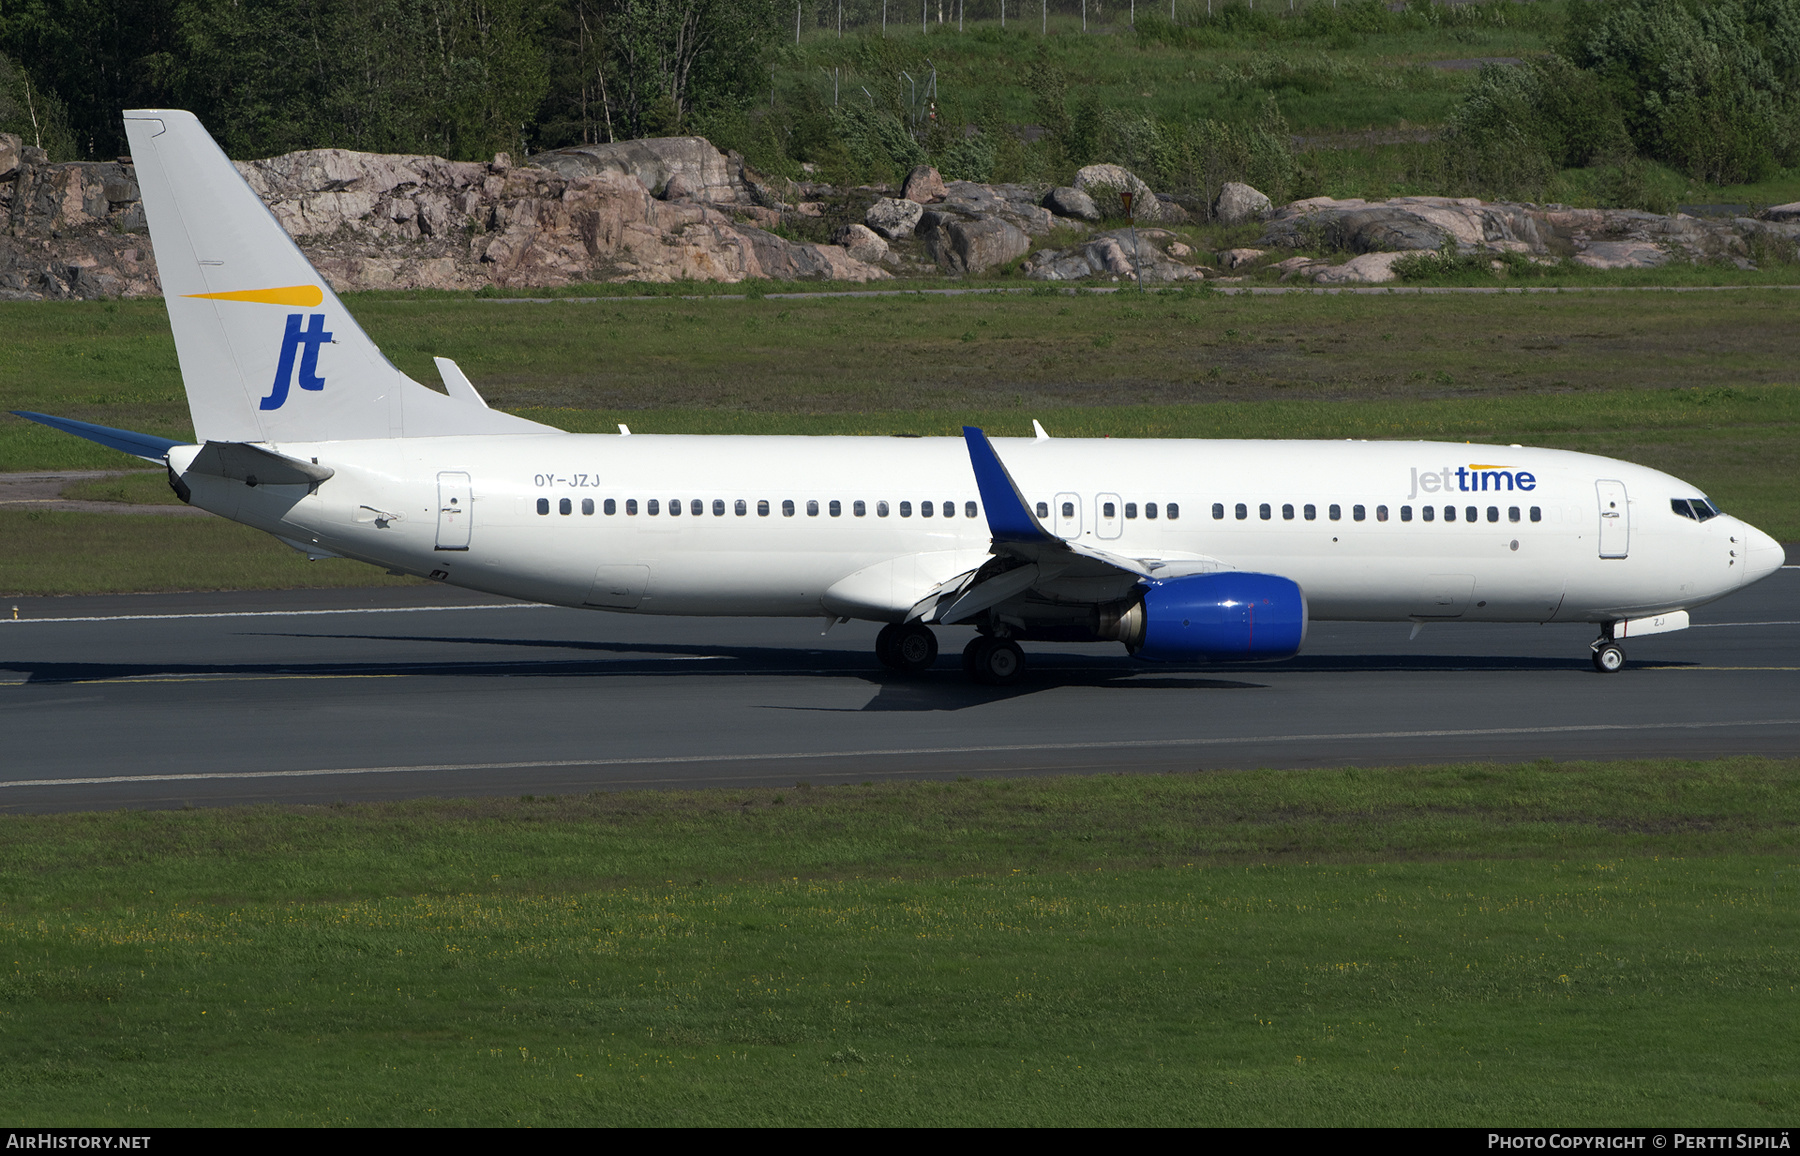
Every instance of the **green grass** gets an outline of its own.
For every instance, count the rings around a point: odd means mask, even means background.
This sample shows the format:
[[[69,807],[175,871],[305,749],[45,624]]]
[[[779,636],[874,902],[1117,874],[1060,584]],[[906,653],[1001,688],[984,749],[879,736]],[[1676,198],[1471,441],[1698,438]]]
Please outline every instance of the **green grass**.
[[[1793,383],[1800,354],[1799,298],[1792,291],[1747,289],[1733,292],[1460,296],[1007,295],[776,300],[676,300],[520,305],[397,294],[357,296],[351,304],[368,331],[400,367],[422,381],[436,381],[432,355],[455,357],[494,404],[511,410],[564,408],[598,413],[691,407],[750,414],[851,414],[964,408],[983,410],[1147,404],[1193,404],[1302,398],[1334,401],[1532,395],[1549,415],[1571,391],[1632,391]],[[0,304],[0,404],[179,436],[190,432],[172,341],[159,302]],[[98,467],[130,460],[39,425],[0,416],[0,469]]]
[[[923,76],[920,62],[927,58],[937,67],[938,102],[950,125],[995,106],[1008,124],[1031,124],[1037,116],[1023,78],[1033,61],[1051,60],[1070,77],[1070,96],[1089,95],[1099,107],[1174,119],[1255,119],[1268,95],[1274,95],[1297,133],[1344,131],[1399,123],[1432,124],[1442,122],[1475,73],[1422,67],[1432,61],[1488,57],[1523,57],[1547,51],[1561,32],[1564,4],[1543,2],[1454,13],[1368,14],[1363,31],[1333,23],[1330,11],[1315,13],[1312,22],[1267,9],[1207,22],[1204,4],[1185,0],[1177,6],[1178,28],[1167,25],[1168,7],[1151,1],[1137,6],[1141,30],[1132,32],[1124,5],[1093,11],[1089,35],[1083,35],[1078,7],[1051,14],[1046,38],[1036,6],[1012,10],[1002,32],[994,4],[970,5],[963,33],[950,23],[918,33],[918,9],[891,22],[888,37],[810,29],[799,49],[790,49],[777,79],[785,99],[800,85],[831,103],[831,68],[840,68],[840,92],[858,96],[865,85],[884,101],[892,95],[899,68]]]
[[[1800,761],[1738,760],[1224,773],[432,801],[352,806],[0,817],[0,1088],[18,1124],[1008,1124],[1781,1125],[1800,1103],[1791,1057],[1800,928]]]
[[[260,531],[222,519],[6,509],[0,513],[0,595],[65,595],[162,591],[380,586],[417,583],[421,580],[390,575],[378,568],[344,559],[307,560],[303,555]]]
[[[142,470],[137,472],[74,482],[62,488],[61,497],[72,500],[118,503],[128,505],[180,505],[181,501],[168,483],[166,471],[158,470]]]
[[[1528,444],[1584,450],[1668,470],[1784,541],[1800,540],[1800,509],[1792,479],[1800,470],[1800,330],[1792,291],[1433,296],[1012,295],[778,300],[679,300],[511,305],[431,294],[358,294],[351,307],[397,364],[420,380],[435,381],[432,355],[455,357],[493,404],[575,432],[612,432],[622,420],[640,432],[954,435],[965,422],[1021,436],[1036,416],[1057,436],[1431,439]],[[312,562],[248,530],[205,521],[0,512],[0,592],[33,593],[361,584],[386,580],[379,570],[349,562]],[[0,304],[0,409],[30,409],[181,438],[193,436],[161,302]],[[143,463],[25,420],[0,415],[0,470],[130,468]],[[91,484],[76,495],[104,500],[169,500],[159,476]]]

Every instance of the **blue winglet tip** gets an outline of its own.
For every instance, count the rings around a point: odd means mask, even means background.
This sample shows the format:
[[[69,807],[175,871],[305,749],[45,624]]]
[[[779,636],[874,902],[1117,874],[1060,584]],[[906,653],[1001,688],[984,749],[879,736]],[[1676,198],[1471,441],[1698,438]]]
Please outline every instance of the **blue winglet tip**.
[[[993,538],[997,541],[1042,541],[1051,537],[1032,515],[1022,495],[983,431],[979,427],[965,426],[963,432]]]

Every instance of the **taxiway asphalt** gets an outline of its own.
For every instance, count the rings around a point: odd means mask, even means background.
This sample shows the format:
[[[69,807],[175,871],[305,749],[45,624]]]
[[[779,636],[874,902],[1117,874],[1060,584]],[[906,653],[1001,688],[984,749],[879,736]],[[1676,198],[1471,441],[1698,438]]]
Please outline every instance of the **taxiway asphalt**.
[[[975,688],[959,672],[965,629],[942,629],[939,668],[916,678],[881,671],[872,658],[873,625],[849,623],[820,636],[821,621],[651,618],[533,606],[441,588],[11,599],[0,602],[0,811],[42,811],[742,785],[772,786],[904,778],[1513,760],[1800,753],[1800,569],[1791,568],[1694,614],[1694,629],[1633,641],[1624,673],[1600,676],[1587,660],[1592,627],[1431,624],[1413,641],[1407,624],[1313,624],[1303,655],[1283,664],[1181,668],[1134,663],[1115,645],[1026,644],[1030,668],[1018,687]]]

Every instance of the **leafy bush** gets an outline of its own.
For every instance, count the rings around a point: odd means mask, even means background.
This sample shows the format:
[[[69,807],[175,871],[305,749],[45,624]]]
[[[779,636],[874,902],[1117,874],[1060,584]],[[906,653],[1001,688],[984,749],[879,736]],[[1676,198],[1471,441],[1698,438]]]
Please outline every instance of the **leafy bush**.
[[[1800,157],[1800,0],[1580,0],[1572,4],[1563,52],[1572,64],[1599,78],[1616,97],[1631,138],[1640,152],[1669,164],[1697,179],[1719,184],[1755,181]]]
[[[934,159],[942,177],[947,180],[965,180],[985,183],[992,180],[995,163],[995,151],[986,134],[969,137],[960,137],[952,140]]]
[[[1132,170],[1157,190],[1191,196],[1209,207],[1226,181],[1240,181],[1253,185],[1277,202],[1288,199],[1296,180],[1296,166],[1288,128],[1274,99],[1269,99],[1259,120],[1249,125],[1231,125],[1214,120],[1166,121],[1109,110],[1101,117],[1100,157]]]
[[[927,160],[924,148],[894,113],[873,103],[850,100],[839,105],[833,112],[837,135],[847,153],[862,169],[874,176],[890,179]]]

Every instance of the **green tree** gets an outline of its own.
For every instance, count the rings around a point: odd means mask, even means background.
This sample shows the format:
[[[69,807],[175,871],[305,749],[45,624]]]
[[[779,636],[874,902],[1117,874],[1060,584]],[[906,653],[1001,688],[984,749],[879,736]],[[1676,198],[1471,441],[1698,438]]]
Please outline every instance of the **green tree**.
[[[75,154],[74,138],[69,128],[66,110],[58,96],[36,86],[28,74],[4,55],[0,55],[0,131],[18,134],[26,146],[44,148],[52,160],[70,160]]]
[[[156,62],[167,49],[173,34],[174,0],[9,0],[0,6],[0,50],[29,73],[34,95],[46,94],[65,107],[70,144],[78,157],[108,158],[126,151],[120,112],[123,108],[165,104],[169,92]]]
[[[608,55],[606,107],[616,120],[621,138],[678,132],[697,110],[740,106],[762,88],[761,57],[778,40],[783,12],[774,0],[611,0],[602,15]]]
[[[550,0],[184,0],[176,13],[176,40],[164,66],[180,101],[201,116],[229,154],[261,157],[301,148],[334,146],[381,152],[432,153],[459,159],[484,159],[496,152],[525,150],[549,81],[542,36]]]

